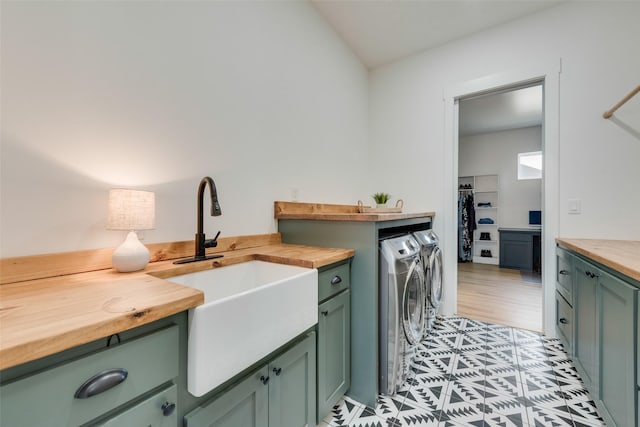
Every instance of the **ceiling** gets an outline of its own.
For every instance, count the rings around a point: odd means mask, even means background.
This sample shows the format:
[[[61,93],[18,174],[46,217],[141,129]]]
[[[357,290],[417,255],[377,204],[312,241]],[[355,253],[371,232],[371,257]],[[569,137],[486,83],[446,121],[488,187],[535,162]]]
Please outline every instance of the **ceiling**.
[[[459,136],[465,136],[541,125],[543,116],[542,99],[543,99],[542,84],[534,86],[465,99],[459,102]]]
[[[401,58],[472,34],[477,32],[559,4],[564,0],[310,0],[315,7],[367,67],[372,68],[395,61]]]
[[[446,43],[471,35],[475,33],[557,5],[567,0],[311,0],[312,4],[367,67],[371,69]],[[460,101],[460,136],[540,125],[542,121],[542,89],[529,88]]]

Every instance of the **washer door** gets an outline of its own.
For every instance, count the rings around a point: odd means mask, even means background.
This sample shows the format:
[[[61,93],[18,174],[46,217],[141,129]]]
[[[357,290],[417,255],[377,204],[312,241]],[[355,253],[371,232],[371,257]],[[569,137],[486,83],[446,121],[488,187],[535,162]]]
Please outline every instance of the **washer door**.
[[[429,259],[429,266],[427,279],[431,286],[428,286],[429,292],[428,298],[432,307],[437,308],[439,307],[442,301],[442,296],[443,292],[442,285],[442,252],[439,247],[435,247]]]
[[[410,345],[414,345],[418,343],[422,340],[425,330],[425,306],[424,283],[424,277],[421,263],[418,257],[411,264],[404,286],[402,302],[402,321],[404,333]]]

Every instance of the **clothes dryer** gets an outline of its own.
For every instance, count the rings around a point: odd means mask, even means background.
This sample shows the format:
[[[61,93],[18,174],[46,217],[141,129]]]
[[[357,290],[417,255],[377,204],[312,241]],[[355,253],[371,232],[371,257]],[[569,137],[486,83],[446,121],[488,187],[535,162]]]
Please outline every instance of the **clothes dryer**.
[[[379,379],[380,393],[394,395],[407,378],[411,362],[417,345],[425,334],[425,303],[423,270],[420,254],[420,245],[410,234],[382,240],[379,246],[379,300],[380,304],[379,319]]]
[[[424,284],[426,299],[425,307],[426,311],[426,332],[430,331],[435,320],[438,310],[442,303],[443,294],[442,279],[442,252],[439,246],[439,239],[433,230],[418,231],[413,233],[413,237],[417,240],[420,245],[420,250],[421,258],[424,270]]]

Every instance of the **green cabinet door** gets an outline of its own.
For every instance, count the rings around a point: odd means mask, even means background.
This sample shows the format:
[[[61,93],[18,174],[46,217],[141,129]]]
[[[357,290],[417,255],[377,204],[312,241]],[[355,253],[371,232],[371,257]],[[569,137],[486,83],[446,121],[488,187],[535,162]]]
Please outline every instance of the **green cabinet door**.
[[[267,365],[250,375],[209,404],[200,407],[191,412],[184,417],[184,427],[268,427],[268,404],[269,394],[268,389],[269,375]]]
[[[349,388],[350,384],[350,289],[343,292],[328,300],[319,306],[318,325],[318,367],[317,371],[318,393],[318,419],[323,419],[330,411],[333,406]]]
[[[177,401],[177,386],[173,385],[167,389],[157,393],[132,407],[115,416],[105,421],[96,424],[104,427],[122,427],[141,426],[164,427],[176,427],[178,420],[176,407]]]
[[[597,399],[595,392],[598,388],[597,332],[596,306],[597,286],[597,278],[599,271],[590,264],[576,258],[574,265],[575,271],[574,304],[575,321],[574,348],[575,364],[593,398]]]
[[[634,341],[637,309],[636,304],[636,294],[638,290],[612,275],[602,272],[599,276],[599,353],[600,370],[599,381],[599,396],[591,396],[600,401],[608,426],[636,426],[635,415],[636,386],[635,381],[635,345]]]
[[[316,342],[315,333],[312,332],[302,341],[272,361],[269,365],[269,427],[295,427],[316,426]],[[238,427],[242,424],[233,424],[234,427]]]

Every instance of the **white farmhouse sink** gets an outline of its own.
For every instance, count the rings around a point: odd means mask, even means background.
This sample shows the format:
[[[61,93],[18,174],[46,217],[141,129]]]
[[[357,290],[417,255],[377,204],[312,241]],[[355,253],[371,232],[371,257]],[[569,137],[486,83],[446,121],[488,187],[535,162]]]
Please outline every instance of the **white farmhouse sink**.
[[[201,290],[205,295],[205,304],[189,310],[188,359],[188,391],[195,396],[203,395],[267,355],[317,323],[317,270],[287,265],[258,261],[257,260],[169,278],[169,281]]]

